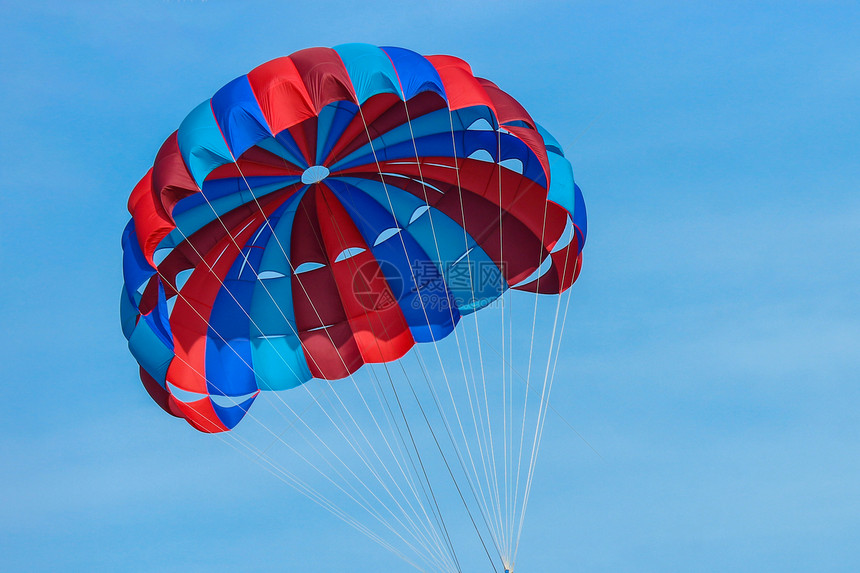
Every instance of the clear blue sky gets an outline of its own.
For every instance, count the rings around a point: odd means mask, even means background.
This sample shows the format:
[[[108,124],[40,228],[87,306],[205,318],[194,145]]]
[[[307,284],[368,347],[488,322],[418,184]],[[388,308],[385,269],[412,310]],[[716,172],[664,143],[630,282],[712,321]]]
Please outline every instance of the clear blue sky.
[[[224,446],[165,415],[144,394],[119,326],[120,239],[129,191],[151,164],[158,146],[192,108],[226,82],[267,60],[307,47],[357,41],[459,55],[516,97],[564,144],[589,207],[589,237],[581,279],[577,282],[564,366],[571,375],[554,389],[554,405],[601,454],[603,461],[556,418],[550,417],[520,559],[520,571],[860,571],[860,300],[860,39],[860,7],[852,2],[712,6],[708,3],[633,3],[625,7],[573,2],[338,2],[116,1],[104,2],[3,2],[0,23],[0,186],[0,326],[0,374],[5,402],[0,419],[0,571],[75,571],[400,571],[404,566]]]

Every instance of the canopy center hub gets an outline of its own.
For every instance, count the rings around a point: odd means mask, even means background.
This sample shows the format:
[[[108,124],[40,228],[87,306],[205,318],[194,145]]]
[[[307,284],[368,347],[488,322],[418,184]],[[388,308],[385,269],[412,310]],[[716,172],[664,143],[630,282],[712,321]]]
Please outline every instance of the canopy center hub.
[[[315,165],[306,169],[301,176],[302,183],[308,185],[320,182],[326,178],[330,173],[329,169],[321,165]]]

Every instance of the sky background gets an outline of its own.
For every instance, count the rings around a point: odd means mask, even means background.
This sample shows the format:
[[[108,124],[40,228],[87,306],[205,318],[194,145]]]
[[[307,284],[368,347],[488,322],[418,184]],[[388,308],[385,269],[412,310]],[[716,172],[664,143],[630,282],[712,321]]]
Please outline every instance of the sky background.
[[[190,110],[231,79],[270,59],[307,47],[357,41],[460,56],[519,100],[564,145],[589,208],[589,235],[566,336],[564,378],[554,386],[553,405],[600,453],[600,458],[554,415],[549,418],[520,555],[519,571],[860,571],[860,301],[860,144],[860,9],[856,3],[779,3],[714,7],[710,3],[442,2],[246,2],[211,1],[10,2],[0,0],[0,269],[0,370],[4,401],[0,418],[0,571],[271,571],[405,571],[407,567],[219,442],[164,414],[145,394],[118,324],[122,235],[128,194],[152,162],[159,146]]]

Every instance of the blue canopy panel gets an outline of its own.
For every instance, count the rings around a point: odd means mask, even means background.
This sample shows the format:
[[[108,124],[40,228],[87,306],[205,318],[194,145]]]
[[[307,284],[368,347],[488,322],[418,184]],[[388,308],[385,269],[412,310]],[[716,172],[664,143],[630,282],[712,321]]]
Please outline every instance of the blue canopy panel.
[[[258,392],[243,400],[229,397],[220,398],[216,395],[210,396],[209,399],[213,409],[220,420],[229,429],[234,428],[245,415],[258,394]]]
[[[131,295],[136,292],[138,288],[149,280],[156,272],[154,268],[150,265],[140,247],[135,230],[134,220],[132,218],[124,229],[122,236],[121,243],[124,255],[123,258],[123,276],[125,288]]]
[[[251,249],[246,245],[242,250],[242,254],[235,259],[225,280],[217,295],[210,314],[208,323],[206,349],[206,379],[208,392],[212,395],[239,396],[251,393],[257,390],[253,368],[249,337],[250,326],[249,309],[254,285],[253,280],[244,280],[239,276],[251,274],[253,277],[254,265],[259,263],[261,256],[258,249]],[[245,268],[250,266],[252,272],[246,273]]]
[[[391,60],[385,52],[379,48],[369,44],[351,43],[338,45],[333,48],[339,55],[348,73],[359,103],[363,104],[368,98],[381,93],[392,93],[403,99],[403,94],[400,87],[400,82]]]
[[[161,280],[157,280],[157,302],[150,312],[142,315],[142,319],[149,323],[152,330],[163,343],[167,347],[173,347],[173,340],[169,318],[168,306],[166,300],[165,292]]]
[[[157,382],[165,388],[167,370],[175,355],[172,344],[168,346],[163,339],[153,329],[152,323],[146,320],[139,320],[129,338],[129,350],[143,369]]]
[[[257,142],[256,146],[261,148],[283,159],[297,168],[304,169],[308,167],[307,161],[303,156],[294,139],[288,130],[285,130],[273,137],[268,137]]]
[[[535,125],[544,142],[547,151],[564,157],[564,152],[562,147],[555,137],[541,125],[536,123]]]
[[[290,160],[291,163],[304,169],[310,166],[307,161],[300,147],[288,129],[286,129],[274,135],[273,141],[284,151],[277,154]],[[267,138],[257,143],[263,148],[273,152],[277,149]]]
[[[427,91],[432,91],[438,94],[447,101],[447,97],[440,76],[431,63],[419,54],[408,49],[386,46],[380,48],[390,59],[396,72],[404,99],[408,101],[418,94]]]
[[[138,306],[140,302],[142,289],[147,285],[149,280],[155,275],[156,271],[148,262],[141,249],[135,231],[134,221],[132,218],[124,229],[121,242],[123,251],[123,290],[120,307],[122,328],[124,336],[129,339],[136,324],[139,313]]]
[[[287,176],[277,177],[268,177],[248,178],[248,184],[252,185],[250,191],[243,178],[231,178],[208,180],[204,183],[203,191],[188,197],[178,203],[173,215],[176,227],[168,236],[170,240],[170,246],[175,246],[218,218],[247,203],[252,203],[270,194],[300,183],[300,178],[296,176]],[[163,240],[159,245],[159,249],[167,247],[168,243]]]
[[[587,236],[587,214],[584,199],[581,190],[578,185],[574,184],[575,198],[575,207],[573,215],[573,221],[577,226],[582,235],[579,244],[581,250],[584,247]]]
[[[138,308],[135,302],[130,296],[127,289],[124,284],[120,299],[120,310],[121,326],[123,334],[127,340],[130,339],[137,322],[139,314]]]
[[[565,157],[562,147],[554,137],[542,126],[536,125],[544,141],[550,166],[551,176],[551,183],[547,198],[557,203],[568,210],[577,229],[577,238],[580,250],[584,247],[587,235],[587,213],[581,190],[575,182],[571,164]]]
[[[573,216],[575,209],[575,197],[573,173],[570,164],[567,159],[554,153],[548,153],[548,157],[550,166],[551,178],[550,187],[548,191],[548,199],[558,204],[563,207]]]
[[[250,326],[251,349],[258,387],[264,390],[285,390],[304,383],[312,378],[298,334],[293,307],[292,280],[292,268],[287,256],[289,252],[293,222],[299,203],[307,188],[305,187],[290,198],[269,217],[269,224],[262,227],[259,235],[254,237],[253,245],[260,247],[263,254],[258,267],[258,279],[254,285],[250,311],[253,322]]]
[[[259,141],[272,135],[251,87],[248,77],[244,75],[239,77],[223,86],[211,99],[211,106],[213,114],[222,135],[230,150],[232,157],[237,158],[248,149],[253,146]]]
[[[447,108],[443,108],[415,117],[411,117],[409,121],[388,130],[332,165],[330,170],[335,171],[356,164],[373,162],[373,152],[381,150],[399,143],[409,142],[411,146],[413,137],[417,139],[428,135],[441,134],[448,134],[449,143],[443,156],[450,156],[450,152],[453,147],[453,141],[450,136],[451,132],[452,117]],[[413,159],[415,155],[413,146],[411,155]],[[360,157],[362,161],[357,161]]]
[[[317,138],[316,161],[317,166],[323,164],[334,146],[338,141],[345,130],[358,112],[359,108],[351,101],[338,101],[326,105],[320,112],[317,122]]]
[[[245,200],[253,200],[250,190],[258,198],[299,181],[301,177],[294,175],[271,175],[267,176],[230,177],[214,179],[208,179],[204,182],[201,193],[195,193],[184,198],[177,202],[172,211],[173,218],[196,207],[210,203],[229,195],[244,193]]]
[[[233,157],[223,138],[220,128],[213,114],[210,99],[196,107],[182,122],[177,133],[177,141],[183,160],[198,188],[202,188],[203,182],[210,172],[220,166],[233,161]]]
[[[407,142],[411,145],[413,134],[417,138],[427,135],[442,133],[448,134],[450,140],[450,123],[448,109],[440,109],[417,117],[408,122],[388,130],[375,138],[371,142],[364,145],[330,166],[331,171],[335,171],[359,164],[373,164],[374,160],[373,152],[400,143]],[[449,140],[446,156],[450,154],[452,146]],[[415,153],[413,148],[410,157],[414,159]]]

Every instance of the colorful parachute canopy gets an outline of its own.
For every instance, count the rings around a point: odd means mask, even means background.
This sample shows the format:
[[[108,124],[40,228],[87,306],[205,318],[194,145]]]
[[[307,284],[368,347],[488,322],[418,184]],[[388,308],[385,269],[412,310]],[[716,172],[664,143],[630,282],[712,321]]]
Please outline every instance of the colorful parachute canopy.
[[[436,341],[450,334],[461,317],[488,305],[508,288],[555,294],[567,289],[578,276],[586,233],[585,205],[560,146],[512,97],[487,80],[473,76],[468,63],[451,56],[422,56],[403,48],[348,44],[332,48],[310,48],[266,63],[232,81],[192,111],[158,151],[153,166],[132,191],[128,205],[132,217],[123,234],[122,326],[146,389],[163,409],[210,433],[231,429],[238,423],[261,390],[284,390],[314,378],[339,379],[368,363],[388,362],[403,356],[416,342]]]

